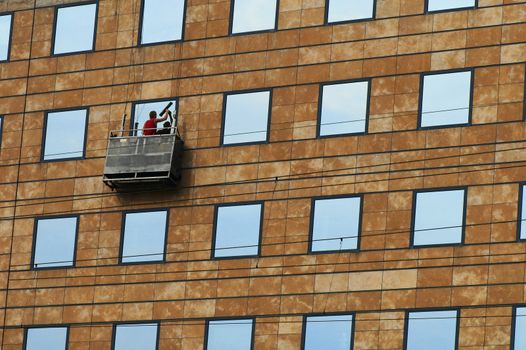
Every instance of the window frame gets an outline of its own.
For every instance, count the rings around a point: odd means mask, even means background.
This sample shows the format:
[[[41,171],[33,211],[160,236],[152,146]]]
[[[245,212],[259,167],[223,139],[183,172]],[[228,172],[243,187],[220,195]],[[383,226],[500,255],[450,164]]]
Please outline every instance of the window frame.
[[[82,160],[86,159],[86,153],[88,133],[89,119],[89,111],[90,109],[87,105],[86,107],[74,108],[69,108],[52,110],[48,110],[44,112],[44,118],[42,132],[42,136],[40,158],[40,162],[44,163],[69,161]],[[45,149],[47,138],[47,130],[49,114],[54,113],[60,113],[74,111],[80,111],[85,110],[86,112],[84,130],[84,136],[83,145],[82,156],[77,157],[63,158],[49,159],[45,159]]]
[[[410,239],[410,249],[424,248],[447,247],[462,246],[465,242],[465,238],[466,220],[467,214],[468,192],[468,186],[459,186],[457,187],[447,187],[424,189],[418,189],[412,191],[412,205],[411,216]],[[415,237],[415,225],[417,206],[417,194],[420,193],[445,192],[450,191],[457,191],[460,190],[464,190],[463,210],[462,221],[461,238],[460,242],[456,243],[445,243],[431,244],[415,245],[414,241]]]
[[[10,58],[12,43],[13,39],[14,23],[14,19],[15,13],[12,11],[6,11],[4,12],[0,12],[0,16],[7,16],[5,15],[11,16],[10,25],[10,30],[8,40],[7,54],[7,58],[4,60],[0,59],[0,63],[3,63],[10,62]]]
[[[145,0],[141,0],[139,18],[138,30],[137,47],[143,47],[156,45],[169,44],[179,43],[184,41],[186,20],[187,6],[188,0],[183,0],[183,13],[181,33],[181,38],[173,40],[165,41],[161,41],[149,43],[142,43],[142,35],[144,15],[145,4]]]
[[[51,41],[50,53],[50,57],[56,57],[72,55],[95,52],[96,48],[97,33],[99,9],[99,0],[88,0],[86,1],[57,5],[54,6],[54,10],[53,27]],[[84,50],[80,51],[60,53],[55,53],[55,45],[57,30],[58,14],[59,10],[63,8],[83,6],[86,5],[92,5],[93,3],[96,7],[95,8],[95,16],[93,36],[93,41],[91,49]]]
[[[5,120],[4,115],[0,115],[0,151],[2,148],[2,144],[3,136],[5,125]]]
[[[525,185],[526,187],[526,182],[519,182],[518,200],[517,221],[517,241],[521,242],[525,242],[526,241],[526,237],[522,238],[521,237],[521,232],[523,224],[523,220],[526,219],[526,218],[522,218],[523,202],[523,196],[526,196],[526,192],[524,189]],[[526,222],[525,225],[526,227]]]
[[[420,73],[419,86],[418,108],[417,117],[417,130],[441,129],[468,126],[472,126],[473,102],[474,92],[474,88],[475,68],[471,67],[466,68],[458,69],[443,70],[424,72]],[[439,125],[427,126],[422,126],[422,114],[424,91],[424,81],[426,76],[449,74],[458,73],[463,73],[466,72],[471,72],[470,83],[469,101],[468,120],[466,123],[452,124]]]
[[[221,123],[220,138],[220,147],[243,146],[253,145],[268,144],[270,141],[270,133],[272,113],[273,93],[273,88],[265,88],[261,89],[239,90],[228,92],[223,92],[222,111]],[[261,92],[269,92],[268,110],[267,115],[267,120],[266,135],[265,140],[259,141],[240,142],[224,144],[225,135],[225,131],[227,111],[227,100],[228,96],[235,95],[240,95],[254,93],[258,93]]]
[[[208,350],[209,328],[210,322],[219,321],[237,321],[248,320],[252,321],[251,341],[251,345],[250,350],[254,350],[255,338],[256,318],[254,317],[221,317],[219,318],[215,318],[207,319],[205,324],[204,341],[203,346],[203,350]]]
[[[358,22],[371,21],[376,19],[377,5],[377,0],[372,0],[373,2],[373,10],[372,17],[366,18],[354,19],[338,21],[333,22],[329,22],[329,9],[330,1],[332,0],[325,0],[324,21],[324,25],[332,25],[345,24],[354,23]]]
[[[65,350],[69,350],[70,324],[62,324],[58,325],[54,324],[52,325],[33,325],[24,327],[23,343],[22,348],[23,350],[27,350],[27,346],[28,334],[30,329],[37,329],[56,328],[66,328],[66,335]]]
[[[141,100],[136,100],[131,103],[130,124],[130,137],[133,132],[135,128],[136,116],[135,114],[137,105],[153,103],[161,102],[166,101],[173,101],[175,106],[175,114],[173,114],[173,118],[178,121],[179,109],[179,97],[170,97],[168,98],[161,98]],[[138,125],[138,129],[140,129],[143,127],[140,125]],[[149,43],[148,46],[152,46]]]
[[[156,345],[155,349],[157,350],[159,349],[160,341],[160,336],[161,330],[160,328],[161,324],[159,320],[146,320],[144,321],[127,321],[115,323],[112,324],[111,350],[115,350],[116,344],[116,335],[117,327],[121,325],[134,325],[155,324],[156,326]]]
[[[306,339],[307,319],[310,317],[329,316],[352,316],[351,326],[350,345],[349,349],[354,349],[355,328],[356,312],[339,312],[317,313],[311,313],[303,315],[302,320],[301,344],[300,349],[305,350],[305,346]]]
[[[461,11],[473,9],[477,9],[479,4],[478,5],[479,0],[475,0],[475,5],[473,6],[469,6],[454,8],[446,9],[431,11],[429,9],[429,0],[425,0],[424,3],[424,14],[431,14],[448,12],[455,11]]]
[[[228,36],[234,36],[254,34],[258,34],[265,33],[274,32],[278,31],[280,2],[280,0],[276,0],[276,6],[274,26],[272,29],[267,29],[251,31],[235,33],[233,33],[235,2],[237,0],[231,0],[230,3],[229,26],[228,32]]]
[[[402,350],[407,350],[409,331],[409,317],[410,313],[427,312],[439,312],[456,311],[455,340],[455,350],[457,350],[459,346],[459,335],[460,327],[461,311],[460,307],[449,307],[447,308],[421,308],[405,310],[404,325],[403,346]]]
[[[353,136],[364,135],[368,134],[368,130],[369,124],[370,114],[372,83],[372,78],[365,78],[361,79],[354,79],[346,80],[330,81],[324,82],[319,85],[318,98],[316,132],[316,138],[320,139],[329,138],[349,136]],[[325,86],[330,86],[342,84],[357,83],[361,83],[363,82],[367,82],[367,94],[365,124],[365,130],[358,132],[345,133],[325,135],[321,135],[321,130],[323,99],[323,90]]]
[[[221,203],[214,205],[214,215],[212,231],[212,240],[210,260],[226,260],[239,259],[261,257],[261,244],[263,236],[263,230],[265,210],[264,211],[265,203],[262,199],[258,201],[239,202],[229,203]],[[248,205],[260,205],[260,221],[259,226],[258,245],[256,254],[245,255],[227,256],[216,257],[215,252],[217,235],[218,221],[218,216],[219,208],[226,207],[246,206]],[[235,246],[230,248],[236,248]]]

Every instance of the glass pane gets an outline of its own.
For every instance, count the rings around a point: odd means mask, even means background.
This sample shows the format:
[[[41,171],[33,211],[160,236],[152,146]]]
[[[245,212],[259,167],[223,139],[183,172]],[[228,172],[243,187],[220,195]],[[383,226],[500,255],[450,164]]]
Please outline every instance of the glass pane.
[[[465,190],[450,190],[448,191],[443,191],[421,192],[416,194],[416,211],[414,229],[414,245],[426,245],[443,244],[460,243],[462,238],[464,211],[464,204]]]
[[[349,350],[351,346],[353,315],[339,315],[337,316],[312,316],[306,318],[305,339],[305,345],[304,350],[317,350],[321,349],[342,350]]]
[[[423,95],[421,117],[421,126],[424,127],[463,124],[468,123],[469,119],[471,94],[471,71],[428,75],[424,76],[423,89]]]
[[[144,123],[149,119],[149,115],[151,111],[155,111],[158,117],[160,114],[171,101],[172,104],[169,109],[172,113],[172,116],[176,117],[176,107],[177,105],[175,100],[162,100],[164,101],[150,102],[138,103],[134,104],[133,119],[131,129],[135,129],[135,122],[137,122],[137,128],[142,130],[144,127]],[[157,129],[161,128],[163,123],[157,123]],[[138,135],[143,134],[139,130]]]
[[[340,250],[340,244],[342,250],[356,249],[358,240],[360,215],[360,206],[361,200],[358,196],[351,198],[323,199],[314,201],[314,215],[312,241],[312,251],[327,251]]]
[[[0,61],[4,61],[9,59],[8,55],[9,51],[9,47],[11,34],[11,27],[12,15],[2,15],[0,18]]]
[[[520,238],[522,239],[526,239],[526,185],[522,185],[521,211],[520,216]]]
[[[144,0],[143,10],[141,40],[142,44],[180,40],[182,37],[184,10],[184,0]]]
[[[210,321],[208,324],[207,350],[251,350],[252,338],[253,320],[224,320],[222,321]]]
[[[274,29],[276,24],[276,12],[277,0],[234,0],[234,8],[232,28],[232,33],[240,33]]]
[[[124,237],[123,241],[122,258],[123,263],[135,262],[162,261],[164,258],[166,229],[167,221],[167,211],[161,211],[143,212],[131,213],[127,213],[125,218]]]
[[[27,333],[26,345],[25,350],[57,350],[66,349],[67,339],[67,327],[49,327],[45,328],[28,328]]]
[[[84,153],[86,121],[87,110],[81,110],[58,112],[52,112],[47,114],[44,153],[43,160],[53,160],[83,157]]]
[[[259,142],[267,140],[267,133],[269,113],[269,109],[270,91],[238,94],[227,95],[223,136],[223,144],[234,144],[252,142]]]
[[[34,268],[46,268],[53,267],[72,266],[74,257],[77,226],[77,217],[71,217],[69,218],[61,218],[37,219],[36,223],[37,227],[36,234],[36,240],[34,256]]]
[[[252,205],[224,206],[218,208],[217,212],[214,257],[242,256],[257,255],[259,250],[260,223],[262,206],[261,204],[256,204]]]
[[[473,7],[477,4],[475,4],[475,0],[428,0],[428,11],[438,11],[450,9],[453,9],[469,7]]]
[[[409,312],[407,350],[454,350],[456,343],[457,317],[457,310],[450,311]]]
[[[96,4],[86,4],[88,5],[72,6],[57,9],[56,30],[54,41],[54,54],[58,54],[93,50],[94,35],[95,31],[96,8]]]
[[[513,343],[514,341],[514,349],[519,350],[526,349],[526,307],[517,307],[516,312],[514,338]]]
[[[374,0],[329,0],[328,19],[328,23],[347,21],[357,20],[362,19],[368,19],[373,17],[374,7]]]
[[[125,324],[117,325],[115,331],[115,341],[114,350],[156,350],[157,346],[157,341],[158,323],[152,323],[150,324]]]
[[[354,133],[366,132],[366,124],[368,101],[368,82],[356,82],[354,83],[348,83],[329,85],[323,86],[322,104],[320,128],[320,136]]]

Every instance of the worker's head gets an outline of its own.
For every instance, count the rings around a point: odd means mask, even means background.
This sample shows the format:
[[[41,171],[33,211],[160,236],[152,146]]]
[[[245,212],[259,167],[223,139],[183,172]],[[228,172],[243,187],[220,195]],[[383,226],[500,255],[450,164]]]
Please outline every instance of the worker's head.
[[[172,127],[171,126],[170,122],[167,121],[163,123],[163,127],[166,128]]]
[[[149,118],[152,119],[153,119],[157,117],[157,115],[156,111],[151,111],[149,114]]]

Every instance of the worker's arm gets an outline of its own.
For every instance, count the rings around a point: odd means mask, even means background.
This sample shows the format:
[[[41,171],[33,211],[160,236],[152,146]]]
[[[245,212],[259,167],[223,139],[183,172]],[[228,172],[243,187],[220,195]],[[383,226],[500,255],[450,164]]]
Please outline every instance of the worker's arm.
[[[164,114],[164,116],[160,118],[157,118],[156,121],[157,123],[162,122],[164,122],[168,117],[170,113],[171,115],[171,113],[168,109]]]

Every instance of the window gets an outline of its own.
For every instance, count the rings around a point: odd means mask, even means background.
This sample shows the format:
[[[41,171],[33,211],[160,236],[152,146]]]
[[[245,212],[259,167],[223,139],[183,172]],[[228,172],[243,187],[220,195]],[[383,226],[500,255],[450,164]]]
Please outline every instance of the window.
[[[348,250],[353,250],[358,248],[358,241],[360,229],[361,217],[361,197],[348,197],[344,198],[335,198],[313,199],[313,211],[311,227],[311,234],[310,251],[314,252]]]
[[[76,5],[69,5],[61,7],[57,7],[55,21],[53,53],[56,55],[68,53],[74,53],[90,51],[94,51],[97,13],[97,3]]]
[[[512,326],[512,332],[511,349],[517,349],[517,350],[526,348],[526,307],[515,307],[513,312],[513,316],[514,322]]]
[[[277,24],[278,0],[232,0],[232,7],[233,17],[231,27],[231,33],[234,34],[263,31],[275,29]]]
[[[42,158],[43,161],[51,161],[71,159],[79,159],[84,157],[85,153],[85,144],[88,115],[87,109],[82,109],[78,110],[74,110],[55,112],[47,112],[45,121],[44,143]]]
[[[142,0],[142,14],[140,35],[140,44],[148,44],[181,40],[183,36],[183,23],[185,7],[185,0]]]
[[[130,323],[128,324],[119,324],[114,327],[114,339],[113,350],[156,350],[158,346],[158,331],[159,323],[144,323],[142,324]]]
[[[457,189],[453,190],[443,190],[421,191],[415,193],[412,244],[414,246],[438,245],[449,244],[462,243],[463,237],[465,214],[465,207],[466,197],[464,189]]]
[[[70,217],[42,218],[36,219],[32,267],[36,269],[41,268],[67,267],[74,265],[76,240],[78,228],[78,216]]]
[[[426,0],[426,12],[432,12],[445,11],[455,9],[460,9],[473,8],[477,6],[477,0]]]
[[[168,210],[158,210],[156,211],[151,211],[129,212],[125,214],[123,228],[124,226],[121,248],[121,263],[154,262],[163,261],[165,253],[165,244],[168,221]]]
[[[224,145],[229,145],[247,143],[260,143],[268,141],[268,129],[271,98],[271,91],[258,91],[260,92],[240,93],[228,94],[224,97],[222,141],[220,142]]]
[[[369,81],[361,81],[359,82],[354,82],[330,84],[322,85],[321,90],[318,132],[318,136],[325,136],[362,133],[366,132],[369,101]]]
[[[354,21],[374,18],[375,8],[375,0],[327,0],[326,7],[326,22],[330,23]]]
[[[215,222],[215,230],[213,252],[213,257],[217,258],[230,257],[255,256],[259,254],[259,243],[261,231],[263,206],[260,202],[256,204],[248,204],[226,205],[216,207]]]
[[[64,350],[67,348],[68,332],[68,327],[44,327],[40,328],[30,328],[26,329],[25,339],[25,343],[24,350],[47,350],[51,349],[56,350]]]
[[[254,329],[253,319],[231,319],[229,320],[215,320],[207,322],[207,329],[205,350],[252,350],[252,340]]]
[[[419,126],[423,128],[430,127],[437,127],[449,125],[460,125],[470,123],[471,109],[472,70],[449,73],[435,73],[423,74],[421,77],[421,84],[423,91],[421,95]]]
[[[433,311],[409,312],[406,316],[406,334],[404,342],[404,350],[419,350],[423,349],[430,350],[453,350],[457,348],[457,342],[458,324],[457,320],[458,314],[458,310],[448,310],[444,311]]]
[[[12,14],[0,14],[0,61],[5,61],[9,60],[10,46],[12,27]]]
[[[140,102],[133,104],[133,117],[132,122],[131,129],[143,129],[144,122],[149,119],[149,113],[154,110],[157,114],[159,116],[162,111],[171,103],[169,109],[172,113],[173,118],[176,118],[177,114],[177,100],[166,100],[156,100]],[[163,123],[159,123],[156,127],[161,128]],[[174,125],[172,120],[168,120],[173,127]],[[141,135],[141,132],[137,133]]]
[[[310,316],[305,318],[304,343],[303,350],[309,350],[327,349],[336,350],[347,350],[352,349],[353,335],[353,315],[332,315],[328,316]]]
[[[521,184],[520,186],[519,197],[519,220],[518,225],[519,239],[524,240],[526,239],[526,184]]]

